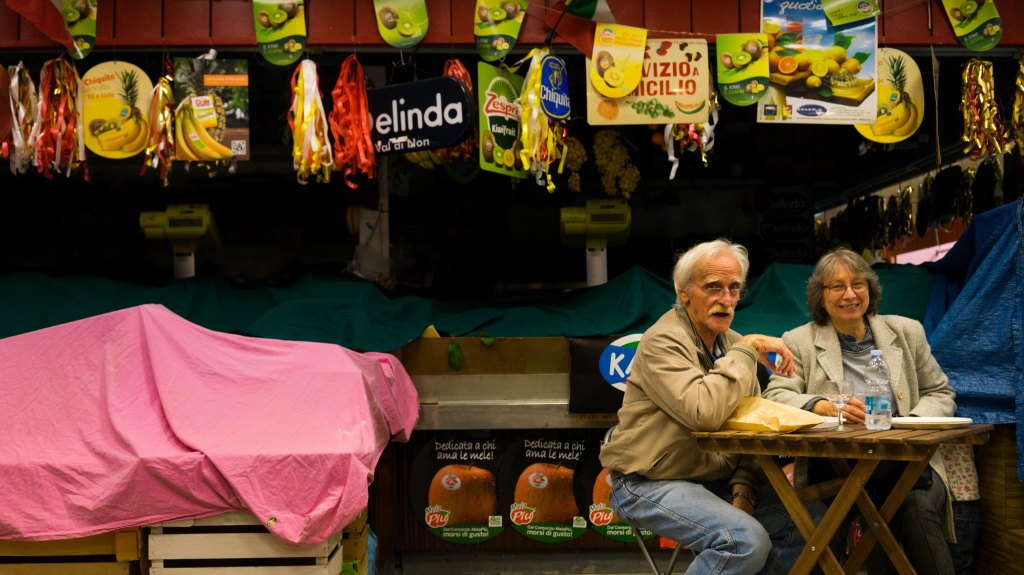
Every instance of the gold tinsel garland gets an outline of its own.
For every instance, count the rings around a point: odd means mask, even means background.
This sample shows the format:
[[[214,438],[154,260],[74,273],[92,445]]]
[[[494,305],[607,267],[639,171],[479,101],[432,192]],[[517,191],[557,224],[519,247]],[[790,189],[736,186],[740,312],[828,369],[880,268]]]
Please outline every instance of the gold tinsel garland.
[[[962,140],[966,145],[963,151],[975,160],[983,156],[1002,154],[1007,150],[1010,137],[1008,131],[1004,128],[1003,121],[995,96],[991,62],[972,58],[963,68],[963,92],[961,106],[964,122]]]

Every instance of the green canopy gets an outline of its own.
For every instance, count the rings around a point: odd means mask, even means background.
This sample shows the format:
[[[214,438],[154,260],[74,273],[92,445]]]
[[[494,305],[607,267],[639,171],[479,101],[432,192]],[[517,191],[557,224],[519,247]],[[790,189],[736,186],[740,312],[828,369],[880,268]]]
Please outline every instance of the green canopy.
[[[142,304],[159,303],[192,322],[212,330],[281,339],[329,342],[360,351],[393,351],[417,337],[430,324],[444,333],[460,336],[484,334],[494,337],[583,337],[642,332],[672,305],[674,294],[671,282],[637,266],[600,286],[579,290],[528,305],[496,304],[488,302],[439,302],[416,296],[388,298],[375,284],[353,277],[309,276],[288,287],[245,287],[220,280],[192,279],[158,287],[132,285],[92,276],[52,277],[31,273],[0,276],[0,338]],[[733,326],[738,332],[777,335],[808,320],[803,293],[812,266],[775,263],[757,280],[749,296],[741,302]],[[884,266],[877,269],[884,288],[882,311],[922,319],[932,283],[929,271],[915,266]]]

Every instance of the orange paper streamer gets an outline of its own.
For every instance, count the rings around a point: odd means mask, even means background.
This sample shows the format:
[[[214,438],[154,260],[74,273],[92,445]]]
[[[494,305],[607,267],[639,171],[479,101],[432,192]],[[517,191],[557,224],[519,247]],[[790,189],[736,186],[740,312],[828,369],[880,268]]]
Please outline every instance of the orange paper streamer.
[[[359,185],[351,179],[358,174],[373,179],[375,171],[375,154],[371,138],[372,122],[369,112],[363,70],[355,55],[350,55],[343,63],[333,91],[333,108],[329,115],[329,123],[334,139],[334,158],[336,169],[341,170],[346,185],[354,190]]]

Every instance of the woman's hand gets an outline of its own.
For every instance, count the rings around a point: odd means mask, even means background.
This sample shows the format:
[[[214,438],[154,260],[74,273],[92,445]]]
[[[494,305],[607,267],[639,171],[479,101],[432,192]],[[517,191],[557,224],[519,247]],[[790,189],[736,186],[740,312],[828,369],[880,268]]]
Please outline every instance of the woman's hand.
[[[792,352],[788,349],[782,339],[758,334],[749,334],[741,337],[740,342],[755,348],[759,355],[758,362],[771,371],[788,377],[793,375],[796,370]],[[775,352],[778,358],[777,364],[770,361],[767,356],[769,352]]]

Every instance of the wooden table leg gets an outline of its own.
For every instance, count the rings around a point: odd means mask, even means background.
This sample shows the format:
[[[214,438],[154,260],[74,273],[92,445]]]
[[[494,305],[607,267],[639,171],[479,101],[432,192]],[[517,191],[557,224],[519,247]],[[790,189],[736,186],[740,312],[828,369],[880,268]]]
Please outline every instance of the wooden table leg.
[[[756,458],[806,541],[806,545],[790,571],[790,575],[807,575],[815,564],[819,564],[826,575],[841,575],[843,570],[828,544],[831,540],[860,494],[867,479],[878,465],[878,461],[869,460],[864,468],[859,466],[851,473],[831,504],[820,524],[816,527],[793,486],[778,467],[771,456],[759,455]]]
[[[910,563],[903,549],[896,540],[888,525],[892,518],[907,496],[930,460],[930,456],[922,460],[910,462],[891,491],[880,509],[877,508],[866,493],[857,503],[865,524],[866,530],[860,542],[854,549],[845,566],[846,573],[856,573],[866,559],[877,542],[881,543],[897,571],[903,575],[916,575],[916,571]],[[845,461],[837,461],[833,464],[840,473],[843,467],[849,469]],[[860,466],[866,460],[861,460],[856,466]]]

